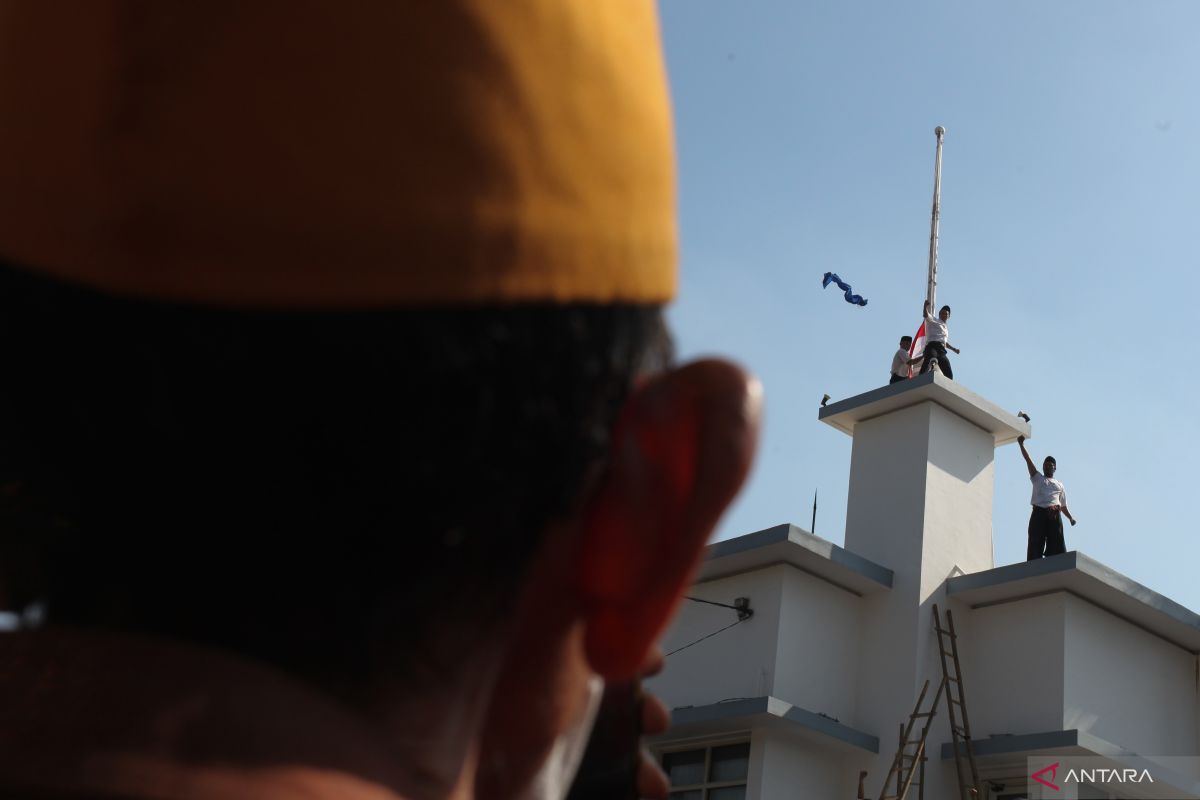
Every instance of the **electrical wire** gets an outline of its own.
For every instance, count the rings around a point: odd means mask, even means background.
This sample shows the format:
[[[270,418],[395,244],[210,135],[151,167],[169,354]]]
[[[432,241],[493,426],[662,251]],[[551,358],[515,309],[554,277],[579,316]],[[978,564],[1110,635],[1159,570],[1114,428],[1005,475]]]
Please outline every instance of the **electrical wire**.
[[[689,648],[726,630],[747,621],[748,617],[736,621],[719,629],[696,640],[673,650],[665,654],[664,658]]]
[[[741,612],[746,609],[736,606],[689,596],[686,596],[685,599],[695,602],[717,606]]]

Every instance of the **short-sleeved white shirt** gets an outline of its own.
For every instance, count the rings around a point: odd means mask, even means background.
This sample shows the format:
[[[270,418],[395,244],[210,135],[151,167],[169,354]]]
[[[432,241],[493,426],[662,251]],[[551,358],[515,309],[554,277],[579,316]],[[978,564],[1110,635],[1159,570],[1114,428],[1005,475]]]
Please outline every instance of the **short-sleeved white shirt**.
[[[909,355],[907,350],[900,348],[894,356],[891,368],[891,374],[904,377],[908,377],[909,368],[907,363],[909,359]]]
[[[948,343],[948,324],[943,322],[939,318],[927,313],[925,319],[925,335],[927,343],[933,343],[937,342]]]
[[[1065,488],[1059,480],[1045,477],[1042,473],[1036,472],[1031,476],[1032,490],[1031,504],[1038,507],[1047,508],[1053,505],[1065,505]]]

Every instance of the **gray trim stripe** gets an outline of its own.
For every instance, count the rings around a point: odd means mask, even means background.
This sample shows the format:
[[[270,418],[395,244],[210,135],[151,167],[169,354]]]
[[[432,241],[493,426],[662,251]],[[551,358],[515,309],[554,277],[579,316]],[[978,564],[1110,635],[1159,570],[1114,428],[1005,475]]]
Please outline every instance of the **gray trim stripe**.
[[[707,548],[708,552],[706,558],[710,560],[781,542],[788,541],[790,525],[785,523],[765,529],[710,544]]]
[[[1075,729],[1028,734],[990,737],[985,739],[973,739],[971,743],[973,752],[976,757],[1018,754],[1028,752],[1075,747],[1079,746],[1079,731]],[[953,742],[944,742],[941,749],[941,759],[946,760],[954,759]]]
[[[673,709],[671,713],[672,727],[757,716],[772,717],[873,753],[879,753],[879,738],[849,727],[828,717],[815,713],[770,696],[761,696],[699,706],[690,706]]]
[[[875,389],[821,407],[818,412],[818,419],[822,421],[843,411],[916,389],[934,382],[934,372],[928,372],[907,380],[885,385]]]
[[[785,523],[773,527],[714,543],[708,546],[706,560],[711,560],[779,543],[789,542],[886,588],[893,587],[894,575],[893,571],[789,523]]]
[[[1008,582],[1055,573],[1068,571],[1076,568],[1077,551],[1072,551],[1055,556],[1003,566],[981,572],[966,574],[949,578],[947,584],[947,590],[949,594],[997,585]]]

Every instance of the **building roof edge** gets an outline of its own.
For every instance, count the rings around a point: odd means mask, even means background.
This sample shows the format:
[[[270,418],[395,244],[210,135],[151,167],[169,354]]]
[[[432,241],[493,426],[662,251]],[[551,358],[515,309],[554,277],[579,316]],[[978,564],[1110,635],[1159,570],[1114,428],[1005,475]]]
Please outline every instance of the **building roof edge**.
[[[871,594],[892,588],[894,578],[893,571],[791,524],[786,523],[762,530],[710,544],[696,582],[703,582],[784,563],[792,565],[857,595]]]

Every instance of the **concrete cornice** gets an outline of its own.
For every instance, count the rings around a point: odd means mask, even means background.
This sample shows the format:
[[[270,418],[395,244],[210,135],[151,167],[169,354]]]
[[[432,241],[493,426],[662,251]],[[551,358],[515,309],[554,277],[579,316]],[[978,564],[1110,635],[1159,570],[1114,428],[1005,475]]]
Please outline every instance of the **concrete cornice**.
[[[852,436],[858,423],[926,401],[934,402],[993,435],[996,446],[1012,443],[1021,435],[1032,438],[1030,426],[1022,419],[1001,409],[989,401],[938,373],[931,372],[920,376],[876,389],[829,405],[820,409],[818,419]]]
[[[815,713],[770,696],[761,696],[752,698],[738,698],[723,702],[699,706],[689,706],[673,709],[671,713],[671,727],[668,733],[658,739],[668,738],[673,742],[680,739],[718,736],[739,730],[746,730],[761,726],[778,726],[789,729],[817,742],[841,750],[879,753],[879,739],[843,724],[827,716]]]
[[[1070,729],[1029,734],[990,737],[986,739],[972,740],[972,753],[986,775],[990,761],[1006,761],[1018,768],[1026,766],[1017,762],[1031,756],[1075,756],[1104,758],[1110,760],[1114,769],[1147,769],[1160,786],[1165,783],[1182,793],[1157,796],[1200,796],[1200,782],[1166,766],[1085,731]],[[954,758],[952,742],[943,742],[940,757],[946,761]]]
[[[1014,564],[951,578],[947,581],[947,593],[975,608],[1009,602],[1060,591],[1069,592],[1192,653],[1200,653],[1200,615],[1079,552],[1073,551],[1048,558]]]
[[[1015,755],[1031,755],[1048,754],[1123,757],[1137,756],[1136,754],[1086,732],[1074,729],[1027,734],[994,736],[983,739],[972,739],[972,754],[978,758]],[[940,756],[944,760],[954,759],[953,742],[943,742]]]
[[[707,547],[705,561],[696,580],[700,583],[782,563],[791,565],[857,595],[871,594],[890,589],[893,581],[892,571],[789,523],[711,544]]]

